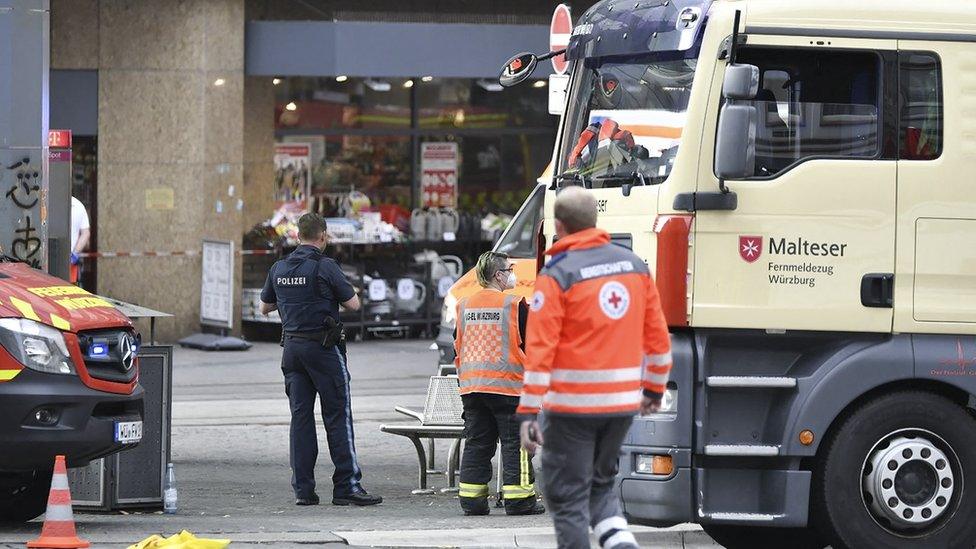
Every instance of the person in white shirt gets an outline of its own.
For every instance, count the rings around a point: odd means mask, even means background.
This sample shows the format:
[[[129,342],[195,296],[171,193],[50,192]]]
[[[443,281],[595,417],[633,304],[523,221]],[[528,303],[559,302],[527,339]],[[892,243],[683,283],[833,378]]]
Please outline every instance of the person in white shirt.
[[[90,223],[87,211],[83,203],[73,196],[71,199],[71,253],[70,282],[77,283],[80,278],[80,259],[78,255],[87,249],[90,241]]]

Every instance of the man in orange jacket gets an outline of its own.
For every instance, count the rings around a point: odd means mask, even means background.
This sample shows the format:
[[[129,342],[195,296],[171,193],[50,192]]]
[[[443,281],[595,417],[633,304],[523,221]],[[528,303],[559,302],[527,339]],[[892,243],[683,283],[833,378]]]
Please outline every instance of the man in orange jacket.
[[[560,191],[555,203],[557,241],[547,253],[552,257],[537,278],[527,328],[526,369],[518,413],[521,417],[521,438],[524,448],[533,453],[544,444],[541,460],[546,485],[544,490],[561,549],[588,549],[590,526],[603,549],[638,548],[613,489],[621,445],[636,413],[650,413],[659,410],[671,366],[670,338],[654,282],[645,263],[631,251],[611,243],[609,233],[596,228],[597,204],[592,194],[575,186]],[[546,411],[541,430],[535,418],[541,408]]]
[[[459,500],[464,515],[488,515],[489,482],[492,476],[491,459],[500,440],[504,483],[502,492],[505,510],[509,516],[544,513],[544,507],[537,502],[531,458],[520,446],[519,427],[515,414],[522,386],[524,366],[524,337],[527,308],[524,298],[505,293],[516,286],[514,267],[507,254],[489,251],[481,255],[476,267],[476,275],[483,289],[459,302],[457,309],[457,330],[455,336],[456,360],[463,408],[465,445],[460,467]]]

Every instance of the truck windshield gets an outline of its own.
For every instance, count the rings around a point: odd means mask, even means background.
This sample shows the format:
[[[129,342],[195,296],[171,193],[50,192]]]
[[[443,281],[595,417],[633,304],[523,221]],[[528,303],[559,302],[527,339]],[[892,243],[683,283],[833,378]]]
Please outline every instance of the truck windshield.
[[[593,188],[617,186],[637,178],[648,184],[661,183],[668,177],[680,144],[697,60],[692,58],[672,60],[628,62],[596,62],[587,59],[579,70],[582,74],[576,88],[577,98],[571,99],[562,157],[563,173],[573,174]]]
[[[538,236],[542,219],[545,190],[545,185],[539,185],[533,191],[516,215],[506,231],[495,247],[494,251],[507,253],[514,258],[536,258],[538,254]]]

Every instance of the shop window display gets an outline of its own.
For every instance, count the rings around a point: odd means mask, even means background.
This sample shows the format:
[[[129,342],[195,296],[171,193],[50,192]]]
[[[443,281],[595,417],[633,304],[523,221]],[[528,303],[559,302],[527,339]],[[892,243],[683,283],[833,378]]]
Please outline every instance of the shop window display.
[[[281,78],[276,88],[275,128],[278,145],[307,144],[309,198],[293,212],[281,212],[245,236],[245,247],[276,248],[279,256],[289,253],[297,243],[289,219],[307,208],[328,218],[332,244],[328,253],[337,260],[364,300],[363,311],[345,317],[346,326],[361,336],[398,333],[431,335],[437,324],[443,297],[452,284],[500,235],[535,185],[551,157],[556,120],[546,112],[547,92],[543,85],[500,91],[497,82],[476,79],[406,78],[294,78]],[[252,280],[245,280],[245,287],[259,287],[257,273],[267,271],[255,255]],[[245,294],[245,320],[261,320],[247,311],[248,298]]]

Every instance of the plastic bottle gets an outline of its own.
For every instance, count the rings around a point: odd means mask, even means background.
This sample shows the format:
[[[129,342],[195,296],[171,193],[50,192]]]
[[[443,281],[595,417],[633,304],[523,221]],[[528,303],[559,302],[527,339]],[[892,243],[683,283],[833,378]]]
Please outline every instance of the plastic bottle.
[[[177,510],[177,494],[176,481],[173,464],[168,462],[164,483],[164,514],[176,514]]]

